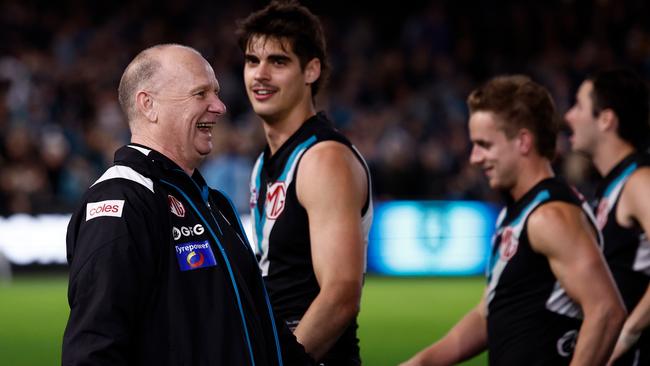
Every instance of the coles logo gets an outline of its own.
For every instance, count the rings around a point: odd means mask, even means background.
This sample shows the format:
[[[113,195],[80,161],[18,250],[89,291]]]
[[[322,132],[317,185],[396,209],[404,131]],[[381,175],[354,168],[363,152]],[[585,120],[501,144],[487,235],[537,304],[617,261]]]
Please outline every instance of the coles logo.
[[[286,186],[284,182],[280,181],[281,182],[276,182],[268,186],[266,197],[266,201],[265,205],[267,218],[272,219],[277,219],[283,211],[285,206],[286,194]]]
[[[500,249],[501,259],[507,261],[514,256],[517,251],[518,247],[518,239],[514,235],[514,230],[510,227],[506,227],[503,232],[501,239]]]
[[[172,228],[172,232],[174,240],[178,240],[182,237],[186,237],[198,235],[202,235],[205,231],[205,230],[201,224],[197,224],[192,227],[181,226],[180,228],[174,227]]]
[[[599,229],[602,230],[606,224],[607,222],[609,211],[608,212],[609,201],[607,197],[603,197],[599,204],[598,205],[596,212],[596,222]]]
[[[171,212],[178,217],[184,217],[186,212],[184,207],[182,203],[172,195],[168,195],[168,200],[170,207]]]
[[[106,201],[94,202],[89,202],[86,207],[86,222],[97,217],[106,216],[121,217],[123,212],[124,200],[104,200]]]

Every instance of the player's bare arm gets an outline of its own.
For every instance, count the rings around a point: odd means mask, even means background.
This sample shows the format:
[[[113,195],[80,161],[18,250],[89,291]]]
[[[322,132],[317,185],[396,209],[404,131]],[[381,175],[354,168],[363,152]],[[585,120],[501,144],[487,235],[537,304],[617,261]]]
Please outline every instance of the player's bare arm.
[[[604,365],[609,357],[625,316],[624,306],[598,245],[595,232],[580,208],[563,202],[552,202],[542,206],[530,215],[527,227],[532,248],[547,257],[552,271],[569,296],[581,306],[584,318],[579,334],[571,365]]]
[[[486,350],[487,346],[487,316],[486,291],[478,305],[466,314],[443,338],[418,353],[400,366],[442,366],[453,365],[473,357]]]
[[[298,199],[308,214],[311,245],[311,253],[315,274],[321,290],[304,315],[295,331],[298,340],[312,357],[318,360],[328,351],[359,311],[365,261],[365,250],[361,220],[361,211],[368,195],[368,186],[366,174],[361,164],[349,148],[339,143],[330,141],[320,143],[306,152],[298,168],[296,185]]]
[[[630,227],[637,224],[641,226],[646,234],[650,232],[650,192],[648,188],[650,185],[650,168],[644,167],[634,172],[626,184],[622,192],[616,214],[617,220],[623,227]],[[632,308],[630,313],[623,326],[610,361],[617,359],[634,345],[639,338],[642,331],[650,326],[650,284],[643,297],[633,310]]]

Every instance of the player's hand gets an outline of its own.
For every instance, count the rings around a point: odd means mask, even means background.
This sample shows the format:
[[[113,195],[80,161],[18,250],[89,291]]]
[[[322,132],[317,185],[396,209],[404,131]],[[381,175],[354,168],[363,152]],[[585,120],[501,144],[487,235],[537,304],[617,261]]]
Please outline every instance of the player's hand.
[[[607,365],[609,366],[613,365],[613,362],[630,349],[638,340],[641,334],[640,332],[634,332],[624,328],[621,332],[619,336],[613,352]]]

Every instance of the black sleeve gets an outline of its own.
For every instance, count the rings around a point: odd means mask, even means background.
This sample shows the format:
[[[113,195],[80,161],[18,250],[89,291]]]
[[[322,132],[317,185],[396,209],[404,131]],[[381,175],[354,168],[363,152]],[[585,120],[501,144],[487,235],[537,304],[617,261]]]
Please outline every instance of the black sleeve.
[[[156,240],[152,225],[154,196],[144,188],[107,183],[93,189],[86,197],[85,202],[71,220],[68,229],[67,241],[70,269],[68,295],[70,314],[63,338],[62,365],[127,365],[136,344],[133,336],[138,329],[138,320],[147,298],[151,291],[157,258],[152,245]],[[101,215],[86,220],[87,207],[97,207],[97,202],[109,202],[109,211],[118,209],[123,200],[120,217]]]

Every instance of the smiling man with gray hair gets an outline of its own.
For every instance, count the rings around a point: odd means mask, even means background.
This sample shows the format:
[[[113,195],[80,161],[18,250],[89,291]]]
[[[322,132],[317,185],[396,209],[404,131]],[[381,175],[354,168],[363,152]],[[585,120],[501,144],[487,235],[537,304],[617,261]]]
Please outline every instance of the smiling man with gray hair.
[[[68,226],[67,246],[70,275],[68,298],[71,310],[63,341],[62,364],[69,365],[259,365],[305,364],[308,359],[287,328],[277,328],[255,258],[247,241],[238,216],[227,197],[220,192],[209,188],[196,168],[212,149],[212,128],[227,109],[219,97],[219,85],[211,65],[195,50],[186,46],[166,44],[144,50],[127,66],[119,85],[119,100],[128,119],[132,136],[131,143],[116,151],[115,162],[90,188]]]

